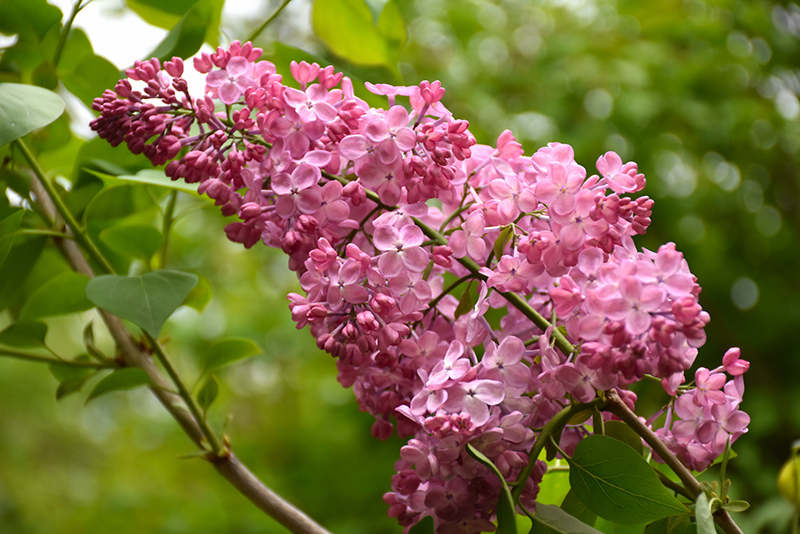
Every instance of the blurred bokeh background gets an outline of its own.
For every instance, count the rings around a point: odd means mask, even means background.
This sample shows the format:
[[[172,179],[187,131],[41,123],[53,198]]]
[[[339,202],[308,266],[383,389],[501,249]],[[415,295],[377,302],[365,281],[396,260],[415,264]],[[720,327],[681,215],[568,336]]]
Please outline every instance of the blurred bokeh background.
[[[316,57],[366,81],[404,84],[439,79],[448,90],[444,102],[458,118],[467,119],[479,142],[492,144],[504,129],[512,129],[529,154],[550,141],[568,142],[591,174],[596,158],[609,149],[637,162],[649,181],[645,193],[656,200],[651,228],[638,244],[652,249],[672,240],[684,254],[703,288],[701,302],[712,318],[697,364],[715,368],[727,348],[738,345],[751,364],[743,407],[752,417],[750,431],[734,445],[739,456],[730,464],[734,498],[750,500],[753,508],[737,517],[745,533],[787,533],[793,508],[776,493],[777,472],[800,433],[800,350],[793,338],[800,330],[800,172],[800,9],[796,4],[757,0],[495,0],[392,0],[407,29],[378,59],[360,57],[358,32],[350,50],[331,42],[330,29],[314,18],[311,0],[295,0],[256,41],[280,67],[294,57]],[[224,240],[224,219],[206,202],[182,194],[169,265],[202,275],[212,294],[203,311],[182,307],[166,326],[167,347],[187,376],[197,376],[199,354],[212,340],[227,336],[254,339],[265,352],[222,373],[220,396],[209,418],[230,437],[233,447],[262,479],[337,534],[400,532],[380,498],[388,488],[401,441],[377,442],[370,437],[371,418],[358,410],[350,392],[338,386],[334,364],[291,322],[285,295],[299,288],[281,253],[257,246],[247,251]],[[178,459],[193,450],[190,442],[146,391],[117,393],[84,405],[87,390],[55,402],[56,380],[43,366],[5,359],[0,360],[0,532],[18,534],[103,532],[214,533],[282,532],[198,459]],[[97,0],[75,20],[93,40],[96,54],[110,58],[120,68],[151,51],[167,31],[143,23],[156,2]],[[79,123],[89,115],[77,100],[69,107],[76,129],[48,155],[46,141],[37,146],[51,169],[74,181],[81,161],[103,157],[135,171],[140,164],[89,139]],[[248,36],[280,2],[226,0],[220,30],[222,44]],[[65,356],[81,353],[81,330],[92,316],[49,318],[49,343]],[[0,61],[2,81],[28,81],[9,24],[0,26],[6,40]],[[33,288],[58,271],[61,260],[53,253],[35,267],[24,283]],[[94,34],[92,28],[120,22],[135,29],[132,36]],[[7,324],[23,303],[8,297],[0,326]],[[386,0],[367,1],[379,14]],[[19,0],[1,0],[1,11]],[[57,3],[67,12],[70,2]]]

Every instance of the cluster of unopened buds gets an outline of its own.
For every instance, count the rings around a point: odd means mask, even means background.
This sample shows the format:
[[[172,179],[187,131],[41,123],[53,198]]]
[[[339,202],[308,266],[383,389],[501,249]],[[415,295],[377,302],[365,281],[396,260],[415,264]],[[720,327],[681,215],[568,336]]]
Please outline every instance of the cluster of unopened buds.
[[[299,328],[308,326],[320,348],[336,357],[341,385],[353,388],[361,408],[375,417],[372,435],[384,440],[394,432],[411,439],[401,450],[390,492],[384,496],[390,514],[406,527],[432,515],[439,533],[490,531],[501,484],[489,470],[466,453],[468,442],[491,460],[510,483],[524,470],[538,430],[570,402],[590,402],[602,391],[615,390],[632,410],[638,397],[628,387],[646,377],[659,379],[670,398],[656,433],[689,468],[703,470],[746,430],[750,418],[739,409],[743,391],[742,375],[749,365],[731,348],[719,370],[697,369],[693,384],[684,384],[710,317],[698,304],[699,287],[682,254],[670,243],[655,251],[637,250],[631,237],[646,232],[654,202],[646,196],[630,197],[646,184],[636,165],[609,151],[597,160],[598,175],[588,175],[567,144],[552,143],[527,157],[509,130],[501,134],[495,146],[477,144],[464,120],[456,120],[441,102],[445,91],[437,81],[409,87],[366,84],[368,90],[389,100],[387,109],[374,109],[355,95],[351,81],[330,67],[292,63],[291,74],[298,88],[287,87],[271,62],[258,60],[262,50],[237,43],[194,59],[194,68],[207,76],[204,96],[193,98],[183,77],[182,60],[137,62],[115,88],[94,101],[94,109],[102,114],[91,125],[100,136],[146,156],[172,179],[195,183],[228,215],[239,218],[225,227],[228,238],[249,248],[259,241],[285,251],[306,295],[289,294],[292,317]],[[537,460],[521,491],[520,504],[532,510],[546,465]],[[569,452],[590,430],[578,423],[561,433],[561,448]]]

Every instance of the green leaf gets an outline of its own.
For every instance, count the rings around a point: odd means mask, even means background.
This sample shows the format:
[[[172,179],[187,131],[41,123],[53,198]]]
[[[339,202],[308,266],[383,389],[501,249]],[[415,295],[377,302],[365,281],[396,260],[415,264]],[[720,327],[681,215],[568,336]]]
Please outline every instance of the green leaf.
[[[39,322],[16,322],[9,326],[0,333],[0,344],[18,348],[37,347],[46,347],[45,340],[48,328],[46,324]]]
[[[197,395],[197,400],[204,413],[206,413],[217,397],[219,389],[217,381],[213,375],[211,375]]]
[[[472,445],[468,443],[466,446],[467,453],[477,461],[490,469],[498,478],[502,485],[496,509],[497,521],[497,534],[517,534],[516,515],[514,501],[508,486],[502,474],[492,461]]]
[[[47,238],[42,236],[18,236],[8,254],[15,261],[5,261],[0,268],[0,309],[6,308],[22,289],[25,281],[29,276],[34,265],[42,254]]]
[[[42,88],[29,85],[6,83],[1,83],[0,88],[0,146],[4,145],[53,122],[64,112],[64,103],[60,97],[51,91]]]
[[[4,263],[8,254],[12,247],[15,239],[17,230],[19,230],[21,221],[25,210],[21,209],[14,209],[12,213],[4,218],[0,222],[0,266]]]
[[[532,527],[529,534],[601,534],[601,532],[582,522],[555,505],[549,505],[537,504],[536,509],[536,513],[531,516],[532,522]]]
[[[594,525],[597,519],[597,515],[586,507],[583,503],[577,496],[574,491],[570,490],[565,497],[560,507],[561,509],[582,522],[592,526]]]
[[[87,403],[92,400],[102,395],[116,391],[130,390],[143,385],[148,385],[153,384],[145,371],[139,368],[133,367],[118,369],[105,377],[97,383],[89,395],[86,401]]]
[[[605,435],[618,440],[628,445],[641,455],[643,454],[644,449],[641,438],[639,436],[635,431],[626,424],[621,421],[612,420],[604,422]]]
[[[85,289],[90,278],[85,275],[73,272],[65,272],[50,280],[33,291],[26,301],[19,313],[20,320],[25,321],[39,318],[66,314],[83,311],[93,308],[92,302],[87,299]]]
[[[510,240],[513,235],[513,229],[511,225],[503,227],[503,228],[494,243],[493,248],[494,255],[496,259],[501,258],[506,247]]]
[[[601,517],[622,524],[648,523],[664,517],[684,513],[686,509],[659,481],[658,477],[644,459],[629,446],[613,438],[600,435],[593,435],[585,438],[577,445],[574,455],[569,461],[570,467],[570,483],[577,496],[588,508]]]
[[[737,513],[745,511],[750,508],[749,502],[742,500],[733,500],[735,501],[730,501],[722,505],[722,508],[728,512]]]
[[[60,77],[66,88],[86,105],[91,106],[93,100],[102,94],[103,90],[114,86],[119,78],[119,71],[113,64],[106,59],[92,53],[81,59],[73,69],[64,72],[60,71]]]
[[[212,295],[212,289],[210,284],[206,278],[202,276],[198,276],[199,280],[198,284],[190,291],[183,303],[183,305],[193,308],[199,312],[203,311],[205,307],[211,299]]]
[[[92,376],[97,373],[97,369],[82,367],[73,367],[61,365],[49,365],[50,371],[59,383],[56,392],[56,401],[72,393],[78,392],[86,381]],[[87,356],[83,355],[76,358],[76,361],[91,361]]]
[[[200,184],[188,184],[181,180],[177,181],[173,181],[166,177],[163,171],[153,170],[144,170],[139,172],[135,175],[113,175],[89,169],[85,169],[88,173],[105,180],[123,180],[123,181],[157,186],[177,190],[196,195],[198,195],[197,190]]]
[[[195,275],[177,271],[161,270],[130,277],[111,275],[98,276],[89,281],[86,287],[86,296],[97,306],[121,318],[129,320],[154,337],[158,336],[164,323],[181,304],[189,292],[197,283],[198,279]]]
[[[223,1],[219,0],[199,0],[191,7],[173,28],[169,32],[165,38],[148,57],[155,57],[162,61],[166,61],[176,56],[186,59],[196,53],[206,40],[216,48],[219,25]]]
[[[711,515],[709,500],[704,492],[700,492],[697,499],[695,507],[695,513],[697,528],[697,534],[715,534],[716,531],[712,514]]]
[[[253,341],[249,339],[230,338],[216,341],[210,345],[204,355],[203,375],[209,375],[224,367],[236,362],[262,353],[261,348]]]
[[[128,184],[120,184],[105,188],[98,193],[88,205],[84,214],[84,226],[96,228],[98,232],[108,227],[118,224],[120,220],[134,214],[140,214],[156,205],[145,189],[140,186]]]
[[[132,225],[113,226],[101,231],[99,235],[100,240],[111,250],[121,256],[133,259],[139,259],[148,263],[152,255],[158,251],[162,244],[163,240],[161,233],[155,227],[144,225]]]
[[[667,517],[652,523],[645,528],[645,534],[688,534],[693,528],[693,527],[688,514],[684,514]]]
[[[167,2],[160,0],[125,0],[128,7],[140,16],[145,21],[155,26],[169,30],[179,22],[180,18],[199,0],[174,0]]]
[[[32,81],[35,85],[52,91],[58,87],[58,76],[56,70],[51,61],[46,59],[35,68],[32,73]]]
[[[384,65],[395,69],[397,51],[403,43],[406,34],[405,25],[394,2],[388,2],[384,8],[376,26],[370,8],[364,0],[315,0],[312,9],[312,24],[315,32],[325,43],[332,52],[356,64],[367,65]]]
[[[432,516],[426,516],[416,524],[410,529],[408,534],[434,534],[434,521]]]
[[[59,9],[43,0],[31,0],[21,1],[8,0],[0,2],[0,32],[9,35],[19,34],[21,39],[25,37],[34,37],[38,41],[46,34],[49,29],[61,21],[62,14]]]
[[[474,283],[470,282],[463,292],[455,311],[454,315],[456,319],[465,314],[469,313],[472,309],[474,305],[473,289],[472,288],[473,284]]]

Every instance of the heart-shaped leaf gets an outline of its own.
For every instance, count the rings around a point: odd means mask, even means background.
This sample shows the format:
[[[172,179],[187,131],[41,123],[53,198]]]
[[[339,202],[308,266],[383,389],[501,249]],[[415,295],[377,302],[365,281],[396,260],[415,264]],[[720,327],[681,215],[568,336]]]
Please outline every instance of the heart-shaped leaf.
[[[129,390],[144,385],[152,383],[149,377],[145,371],[139,368],[133,367],[127,367],[115,371],[98,382],[89,395],[86,401],[87,403],[97,397],[111,392],[118,391]]]
[[[573,457],[568,460],[570,465],[570,483],[576,495],[587,507],[599,516],[616,523],[627,524],[648,523],[667,516],[685,513],[686,509],[660,482],[654,471],[641,456],[628,445],[610,437],[592,434],[577,444]]]
[[[177,271],[161,270],[130,277],[113,275],[103,275],[90,280],[86,287],[86,296],[97,306],[121,318],[129,320],[154,337],[158,336],[164,323],[181,304],[198,280],[196,275]]]
[[[64,103],[59,96],[49,90],[34,86],[21,84],[3,83],[0,87],[0,146],[4,145],[21,137],[56,120],[64,112]]]

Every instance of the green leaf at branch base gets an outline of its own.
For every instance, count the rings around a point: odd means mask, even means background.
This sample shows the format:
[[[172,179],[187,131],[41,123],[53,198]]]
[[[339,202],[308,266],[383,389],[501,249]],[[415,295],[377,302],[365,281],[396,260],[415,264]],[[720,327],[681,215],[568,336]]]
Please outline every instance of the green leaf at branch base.
[[[130,390],[145,385],[151,385],[152,382],[146,372],[139,368],[129,367],[114,371],[109,375],[105,377],[96,384],[86,401],[87,403],[92,400],[102,395],[116,391]]]
[[[198,280],[197,276],[179,271],[161,270],[130,277],[111,275],[104,275],[93,278],[86,286],[86,295],[95,305],[121,318],[129,320],[154,337],[158,336],[164,323],[181,304]]]
[[[712,514],[710,508],[709,500],[704,492],[699,493],[695,506],[695,513],[697,528],[697,534],[716,534],[716,531]]]
[[[88,379],[95,374],[99,370],[87,367],[73,367],[62,365],[50,365],[50,372],[59,382],[56,392],[56,400],[60,400],[67,395],[78,392]],[[92,361],[87,355],[80,355],[75,361],[88,362]]]
[[[644,459],[629,446],[615,439],[600,435],[592,435],[584,439],[577,445],[573,457],[568,460],[570,465],[570,483],[575,493],[586,506],[599,516],[616,523],[627,524],[647,523],[672,515],[685,513],[686,509],[659,481],[658,477]]]
[[[30,85],[7,83],[1,83],[0,88],[0,146],[4,145],[26,135],[34,130],[52,123],[63,113],[65,108],[64,103],[58,95],[46,89]]]
[[[197,399],[198,403],[205,414],[216,399],[219,391],[218,382],[212,374],[208,379],[197,395]]]

